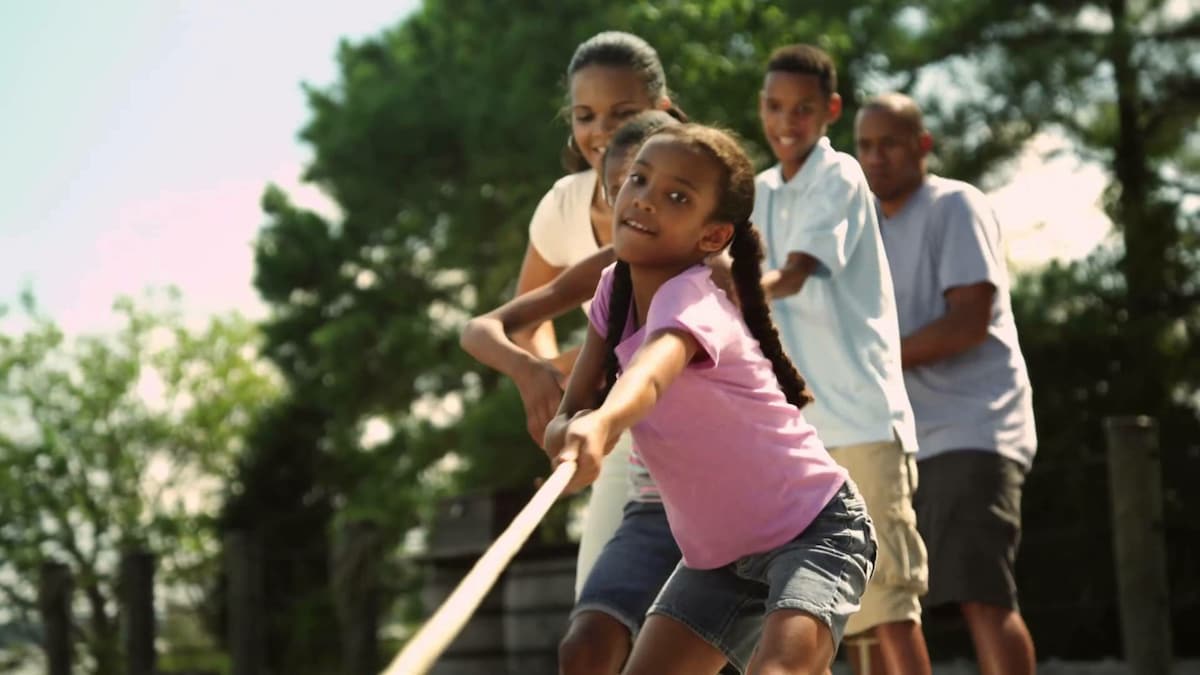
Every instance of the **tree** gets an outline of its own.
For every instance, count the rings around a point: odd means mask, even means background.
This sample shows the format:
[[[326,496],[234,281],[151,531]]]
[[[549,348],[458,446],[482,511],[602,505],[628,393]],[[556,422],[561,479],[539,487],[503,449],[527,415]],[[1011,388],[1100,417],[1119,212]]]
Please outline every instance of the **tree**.
[[[2,620],[35,626],[37,569],[42,560],[57,560],[70,566],[78,590],[77,635],[91,673],[118,673],[120,662],[116,617],[117,562],[123,549],[144,547],[158,555],[160,588],[170,605],[196,608],[211,577],[216,546],[210,523],[221,484],[228,478],[241,448],[245,429],[259,407],[277,395],[280,380],[257,358],[255,326],[239,316],[215,317],[199,331],[185,326],[175,294],[147,310],[124,298],[114,306],[124,323],[114,334],[69,338],[25,296],[22,303],[29,326],[18,334],[0,334],[0,589],[8,609]]]

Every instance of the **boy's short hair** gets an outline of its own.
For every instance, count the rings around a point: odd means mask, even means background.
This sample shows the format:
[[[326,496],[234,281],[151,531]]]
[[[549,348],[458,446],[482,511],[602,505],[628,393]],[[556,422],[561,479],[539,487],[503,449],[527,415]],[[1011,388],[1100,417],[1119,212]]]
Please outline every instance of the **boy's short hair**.
[[[829,54],[820,48],[805,44],[794,44],[778,48],[772,52],[767,64],[766,72],[784,72],[813,75],[818,78],[819,86],[826,98],[830,98],[837,90],[837,77],[835,64]]]

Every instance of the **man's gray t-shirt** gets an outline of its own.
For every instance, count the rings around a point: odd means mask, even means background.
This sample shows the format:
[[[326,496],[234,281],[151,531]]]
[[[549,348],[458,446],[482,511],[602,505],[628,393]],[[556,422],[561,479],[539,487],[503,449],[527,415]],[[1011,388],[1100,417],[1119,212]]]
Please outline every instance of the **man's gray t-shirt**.
[[[968,184],[931,175],[899,212],[889,219],[881,215],[880,225],[895,290],[901,335],[906,337],[945,314],[947,289],[986,281],[996,288],[986,341],[957,356],[905,370],[905,383],[916,419],[920,461],[950,450],[993,450],[1029,468],[1036,450],[1031,389],[1011,309],[1010,290],[999,223],[983,192]]]

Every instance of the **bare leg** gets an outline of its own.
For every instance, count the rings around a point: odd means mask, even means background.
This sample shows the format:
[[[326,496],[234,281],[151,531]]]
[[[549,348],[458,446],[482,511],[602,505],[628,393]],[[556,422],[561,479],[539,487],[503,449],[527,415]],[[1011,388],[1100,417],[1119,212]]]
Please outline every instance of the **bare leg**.
[[[1032,675],[1036,670],[1036,660],[1033,642],[1027,627],[1019,613],[1012,609],[980,603],[963,603],[961,607],[974,644],[981,675]]]
[[[812,615],[798,610],[776,610],[767,615],[759,644],[746,675],[823,675],[829,671],[834,654],[833,639],[828,627]]]
[[[881,624],[874,629],[886,668],[879,671],[880,674],[891,673],[895,675],[931,675],[932,669],[922,629],[918,623],[912,620]]]
[[[559,646],[559,675],[617,675],[631,651],[631,638],[628,628],[611,616],[602,612],[586,611],[576,616],[571,622],[565,635]]]
[[[914,621],[903,621],[882,624],[869,631],[844,640],[851,667],[856,675],[931,675],[931,665],[921,626]]]
[[[716,675],[726,663],[726,658],[721,651],[707,642],[681,622],[661,614],[652,614],[647,619],[633,647],[624,675]]]

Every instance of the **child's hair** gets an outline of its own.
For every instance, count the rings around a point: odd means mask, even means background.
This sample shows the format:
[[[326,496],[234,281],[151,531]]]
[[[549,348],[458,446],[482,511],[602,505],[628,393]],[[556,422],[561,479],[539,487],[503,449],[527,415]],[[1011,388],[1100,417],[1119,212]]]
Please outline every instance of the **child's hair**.
[[[666,110],[648,110],[637,114],[622,125],[609,140],[602,161],[602,167],[606,172],[610,158],[635,151],[648,136],[664,126],[687,122],[687,118],[683,111],[676,108]],[[614,187],[604,184],[606,195]],[[606,177],[601,175],[602,180]]]
[[[784,350],[761,285],[761,266],[764,255],[760,235],[750,220],[754,204],[754,167],[735,138],[723,130],[696,124],[662,126],[649,137],[665,136],[700,150],[722,167],[722,190],[709,220],[734,224],[734,232],[730,245],[733,278],[745,322],[763,353],[770,361],[780,386],[789,402],[799,408],[814,400],[805,382]],[[606,377],[600,400],[604,398],[615,382],[618,370],[616,347],[622,338],[631,303],[632,287],[629,265],[619,260],[615,267],[608,315]]]
[[[578,45],[566,70],[566,83],[569,89],[570,80],[578,71],[594,65],[632,69],[643,83],[648,99],[656,102],[664,98],[669,98],[664,68],[655,49],[642,38],[627,32],[615,31],[606,31],[597,34]],[[568,135],[568,143],[562,154],[563,167],[572,173],[590,168],[585,158],[574,146],[573,137]]]
[[[771,55],[767,64],[767,72],[783,72],[812,75],[818,77],[819,87],[827,99],[837,91],[837,77],[835,64],[829,54],[817,47],[805,44],[795,44],[777,48]]]

